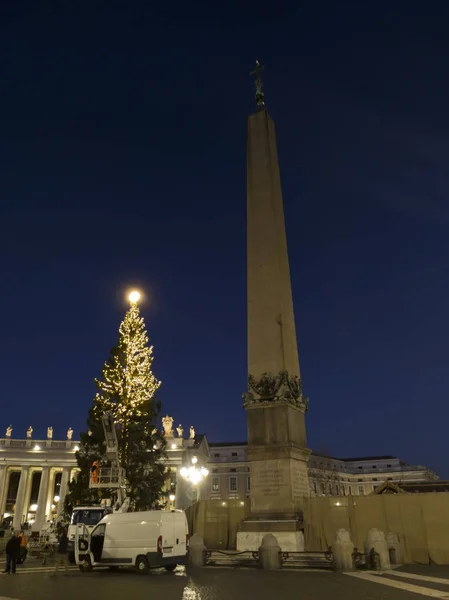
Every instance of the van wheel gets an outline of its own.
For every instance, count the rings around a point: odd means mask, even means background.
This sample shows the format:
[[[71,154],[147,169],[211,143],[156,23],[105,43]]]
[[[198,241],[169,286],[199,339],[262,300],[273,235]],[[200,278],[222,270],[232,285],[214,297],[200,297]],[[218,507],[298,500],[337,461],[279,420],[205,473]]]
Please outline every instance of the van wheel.
[[[138,556],[136,560],[136,569],[139,574],[147,574],[149,571],[149,565],[147,560],[145,556]]]
[[[174,571],[176,567],[176,565],[175,564],[171,564],[169,565],[165,565],[165,569],[170,572]]]

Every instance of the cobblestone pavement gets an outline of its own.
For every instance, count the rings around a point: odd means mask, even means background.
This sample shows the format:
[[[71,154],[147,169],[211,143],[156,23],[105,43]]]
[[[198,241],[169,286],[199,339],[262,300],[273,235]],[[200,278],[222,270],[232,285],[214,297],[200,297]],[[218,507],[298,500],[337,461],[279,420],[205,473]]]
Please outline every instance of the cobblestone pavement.
[[[180,567],[173,574],[162,570],[155,570],[145,576],[126,570],[115,572],[100,570],[85,575],[73,567],[67,575],[51,576],[52,566],[35,565],[31,562],[18,569],[17,575],[0,575],[0,600],[101,600],[105,597],[109,600],[147,600],[153,598],[165,600],[324,600],[345,598],[343,600],[415,600],[424,596],[445,600],[449,600],[449,567],[407,567],[384,574],[358,573],[354,575],[338,574],[331,571],[290,571],[268,572],[255,569],[208,568],[193,572]]]

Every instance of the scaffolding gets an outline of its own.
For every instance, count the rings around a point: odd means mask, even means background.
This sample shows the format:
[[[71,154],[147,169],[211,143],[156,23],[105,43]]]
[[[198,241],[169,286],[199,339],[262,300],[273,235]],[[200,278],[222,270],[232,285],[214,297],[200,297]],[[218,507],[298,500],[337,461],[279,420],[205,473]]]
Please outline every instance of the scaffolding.
[[[117,435],[114,420],[111,413],[105,413],[102,417],[102,423],[105,436],[106,450],[106,456],[112,465],[108,466],[101,466],[97,460],[93,464],[89,483],[89,487],[93,489],[117,489],[117,494],[118,506],[122,506],[125,500],[125,480],[126,474],[124,469],[119,466],[119,451]]]

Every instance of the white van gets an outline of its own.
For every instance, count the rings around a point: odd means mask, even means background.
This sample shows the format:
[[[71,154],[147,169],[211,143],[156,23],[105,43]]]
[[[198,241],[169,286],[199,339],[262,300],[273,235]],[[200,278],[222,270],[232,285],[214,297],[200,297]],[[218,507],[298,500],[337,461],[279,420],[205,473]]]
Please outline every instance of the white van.
[[[179,510],[172,511],[156,511],[121,513],[114,513],[106,515],[88,535],[83,525],[79,525],[76,533],[75,548],[75,554],[76,562],[82,571],[88,571],[97,566],[107,566],[111,568],[124,567],[135,567],[138,572],[143,574],[148,572],[149,568],[162,566],[169,570],[174,570],[177,564],[186,563],[189,539],[187,519],[184,512]]]

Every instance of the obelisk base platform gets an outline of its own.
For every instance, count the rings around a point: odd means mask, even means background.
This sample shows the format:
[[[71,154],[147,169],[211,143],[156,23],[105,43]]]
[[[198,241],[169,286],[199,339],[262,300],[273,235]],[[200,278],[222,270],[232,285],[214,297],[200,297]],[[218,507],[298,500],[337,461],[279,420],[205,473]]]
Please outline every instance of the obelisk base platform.
[[[300,552],[304,551],[304,543],[303,524],[302,520],[288,519],[283,519],[281,515],[279,519],[265,519],[249,518],[242,522],[237,533],[237,551],[241,552],[246,551],[258,551],[264,536],[269,533],[273,534],[276,538],[280,547],[283,552]]]
[[[286,446],[279,446],[275,448],[264,446],[253,446],[248,448],[248,456],[251,467],[251,512],[249,517],[241,522],[237,534],[237,551],[257,551],[266,533],[272,533],[277,539],[282,551],[298,552],[304,550],[303,519],[302,509],[304,498],[309,495],[307,466],[309,450]]]

